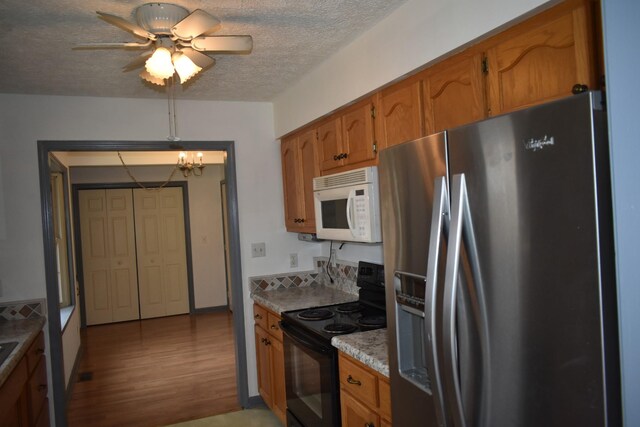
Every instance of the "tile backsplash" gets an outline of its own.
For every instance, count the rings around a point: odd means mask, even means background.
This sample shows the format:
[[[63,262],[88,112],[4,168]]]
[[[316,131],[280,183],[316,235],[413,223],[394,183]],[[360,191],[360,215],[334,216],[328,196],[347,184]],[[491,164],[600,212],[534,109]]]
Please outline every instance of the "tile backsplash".
[[[29,301],[24,301],[0,303],[0,318],[7,320],[14,320],[29,319],[37,317],[43,317],[45,314],[45,306],[44,304],[45,300],[31,300]]]
[[[272,290],[284,288],[309,286],[320,284],[331,286],[348,293],[355,294],[359,293],[356,285],[357,271],[357,263],[346,261],[336,260],[335,266],[329,265],[328,257],[316,257],[314,260],[315,271],[296,272],[289,274],[278,274],[274,275],[253,277],[249,278],[250,292],[252,293],[258,290]]]

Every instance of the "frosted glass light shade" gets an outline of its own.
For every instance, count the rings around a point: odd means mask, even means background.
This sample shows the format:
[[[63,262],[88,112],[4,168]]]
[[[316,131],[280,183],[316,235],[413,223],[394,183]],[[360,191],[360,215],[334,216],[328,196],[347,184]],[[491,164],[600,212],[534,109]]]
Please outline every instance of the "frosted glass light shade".
[[[146,71],[150,73],[154,77],[162,79],[168,79],[173,75],[175,70],[171,61],[171,52],[167,49],[163,47],[158,47],[150,58],[146,61],[145,65]]]
[[[141,78],[153,84],[160,85],[158,86],[163,86],[165,85],[165,81],[164,79],[155,77],[145,70],[143,70],[139,75]]]
[[[187,56],[180,52],[175,52],[172,57],[175,70],[179,76],[181,84],[185,83],[189,79],[203,69],[198,66],[192,61]]]

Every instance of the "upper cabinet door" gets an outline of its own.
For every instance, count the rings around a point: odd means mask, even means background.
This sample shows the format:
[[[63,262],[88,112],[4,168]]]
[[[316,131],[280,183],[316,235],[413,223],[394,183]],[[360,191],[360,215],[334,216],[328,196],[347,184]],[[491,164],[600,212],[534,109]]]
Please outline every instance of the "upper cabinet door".
[[[320,171],[322,172],[344,165],[342,153],[344,153],[342,141],[342,123],[339,116],[332,116],[330,119],[317,126],[318,152]]]
[[[427,133],[430,134],[482,119],[486,117],[486,111],[484,78],[482,70],[482,53],[473,54],[459,54],[432,67],[425,72],[423,81],[425,98],[425,118]]]
[[[571,95],[574,85],[584,85],[591,89],[596,88],[593,50],[591,46],[590,13],[587,1],[570,9],[556,9],[533,19],[525,25],[519,26],[496,37],[496,43],[487,50],[490,115],[496,115]],[[569,6],[577,2],[569,2]]]
[[[301,225],[301,231],[312,233],[316,233],[313,188],[313,178],[321,175],[320,174],[317,158],[316,130],[312,129],[298,136],[298,158],[299,156],[301,186],[302,192],[300,196],[302,198],[303,210]]]
[[[285,225],[288,230],[297,228],[301,217],[300,200],[301,191],[299,187],[298,172],[297,138],[295,136],[291,138],[282,140],[281,147],[283,186],[285,214]]]
[[[425,136],[425,129],[423,121],[422,107],[421,84],[418,79],[411,78],[407,81],[401,82],[383,90],[380,99],[380,111],[376,118],[379,122],[380,136],[377,141],[386,148],[403,142],[413,140]]]
[[[342,123],[343,145],[344,150],[342,154],[346,164],[351,165],[362,162],[375,159],[376,155],[373,124],[373,116],[375,108],[372,98],[348,108],[342,116]]]

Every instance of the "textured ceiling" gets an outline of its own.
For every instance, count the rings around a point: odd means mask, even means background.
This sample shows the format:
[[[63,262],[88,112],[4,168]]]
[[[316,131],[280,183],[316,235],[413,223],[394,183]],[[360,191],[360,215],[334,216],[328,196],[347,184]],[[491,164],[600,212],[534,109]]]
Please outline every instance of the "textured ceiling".
[[[253,52],[248,55],[213,55],[217,62],[214,67],[204,71],[186,83],[175,96],[185,99],[268,101],[313,68],[401,5],[407,0],[222,0],[217,1],[177,0],[173,2],[190,10],[200,8],[220,19],[223,27],[214,34],[248,34],[253,36],[254,44]],[[140,80],[136,71],[122,73],[122,67],[140,54],[140,50],[109,49],[89,50],[72,50],[76,43],[140,41],[140,39],[98,18],[95,11],[110,13],[135,22],[133,10],[146,1],[104,0],[0,0],[0,93],[130,97],[165,97],[164,90]]]

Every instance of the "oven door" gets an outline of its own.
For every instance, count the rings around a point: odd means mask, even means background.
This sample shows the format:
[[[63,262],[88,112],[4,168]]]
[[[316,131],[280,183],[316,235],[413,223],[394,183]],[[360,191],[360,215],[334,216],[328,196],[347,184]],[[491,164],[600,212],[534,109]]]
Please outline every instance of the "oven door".
[[[337,351],[328,343],[319,340],[283,320],[280,324],[284,334],[285,376],[288,418],[291,419],[290,425],[298,424],[304,427],[331,427],[340,425],[340,417]]]

